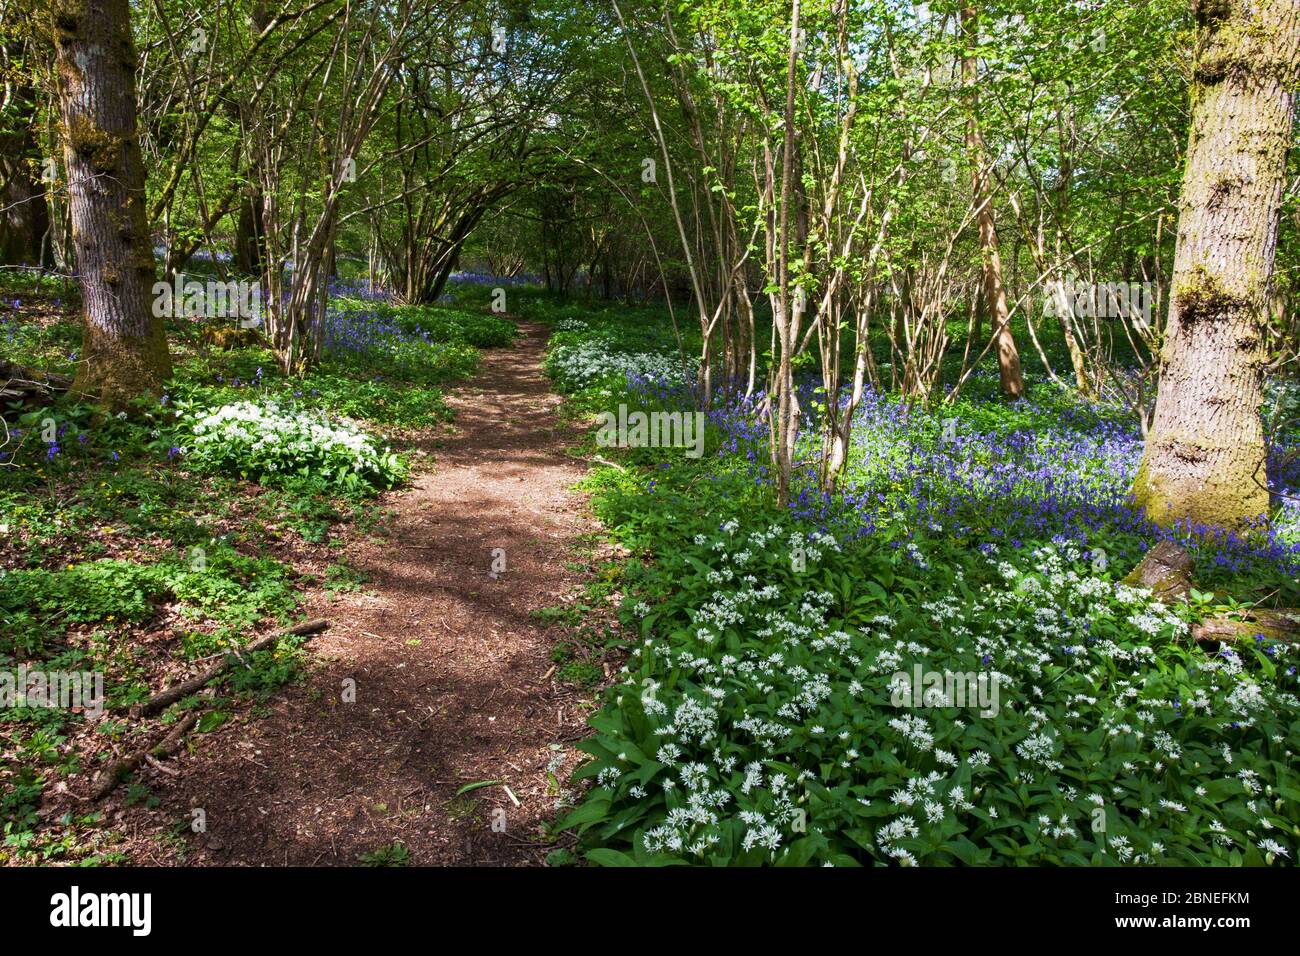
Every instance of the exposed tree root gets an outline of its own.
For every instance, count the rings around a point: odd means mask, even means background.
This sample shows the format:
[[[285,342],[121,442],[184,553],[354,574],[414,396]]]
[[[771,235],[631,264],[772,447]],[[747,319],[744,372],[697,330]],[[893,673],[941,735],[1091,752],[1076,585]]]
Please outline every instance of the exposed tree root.
[[[1186,550],[1169,541],[1161,541],[1151,548],[1134,569],[1122,580],[1125,585],[1150,589],[1158,599],[1166,603],[1175,600],[1183,600],[1192,586],[1191,575],[1193,560]]]
[[[1192,637],[1200,643],[1230,642],[1251,639],[1261,634],[1267,639],[1291,643],[1300,642],[1300,610],[1290,609],[1273,610],[1256,609],[1242,612],[1239,617],[1222,616],[1206,619],[1192,628]],[[1162,602],[1183,601],[1193,586],[1191,577],[1192,559],[1186,550],[1171,542],[1162,541],[1148,551],[1141,561],[1122,582],[1131,586],[1149,588]]]

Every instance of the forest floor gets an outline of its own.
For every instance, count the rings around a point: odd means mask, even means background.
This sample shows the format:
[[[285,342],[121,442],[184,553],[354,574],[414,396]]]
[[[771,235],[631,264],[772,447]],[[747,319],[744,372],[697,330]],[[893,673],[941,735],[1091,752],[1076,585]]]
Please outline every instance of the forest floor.
[[[364,575],[365,589],[337,595],[313,592],[303,609],[307,618],[328,617],[331,627],[309,643],[316,662],[303,682],[285,688],[262,719],[239,720],[199,738],[194,750],[178,762],[179,773],[154,787],[163,811],[149,818],[191,820],[201,808],[205,832],[185,834],[184,863],[223,865],[351,865],[360,860],[434,865],[538,864],[559,844],[545,836],[544,822],[555,816],[558,788],[573,760],[555,745],[583,737],[592,693],[556,680],[552,654],[563,628],[541,621],[535,612],[571,600],[582,571],[571,559],[587,545],[592,520],[574,486],[584,467],[567,452],[581,432],[556,414],[561,403],[540,371],[546,328],[520,321],[521,335],[513,348],[485,350],[477,377],[449,398],[457,414],[453,428],[429,434],[417,444],[431,464],[405,490],[387,496],[390,514],[383,537],[359,537],[349,545],[348,563]],[[130,855],[135,863],[166,862],[179,841],[132,840]],[[504,553],[505,571],[495,574],[492,561]],[[350,681],[355,681],[355,702],[345,702]]]

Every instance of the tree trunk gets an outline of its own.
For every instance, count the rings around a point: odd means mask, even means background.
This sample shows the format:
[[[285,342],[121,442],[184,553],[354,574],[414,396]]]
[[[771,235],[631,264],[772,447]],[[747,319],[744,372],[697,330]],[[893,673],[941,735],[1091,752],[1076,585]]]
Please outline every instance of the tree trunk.
[[[1070,304],[1066,299],[1063,282],[1059,279],[1055,284],[1056,312],[1070,359],[1077,387],[1081,396],[1088,398],[1095,398],[1095,391],[1089,378],[1084,354],[1073,331],[1073,320]]]
[[[51,257],[46,253],[50,221],[44,186],[41,176],[41,160],[33,130],[36,105],[35,91],[24,73],[8,85],[9,95],[0,105],[0,115],[13,118],[0,133],[0,218],[0,264],[45,266]],[[27,70],[28,64],[19,65],[15,61],[21,60],[23,53],[22,43],[6,44],[4,64],[8,70]]]
[[[234,251],[234,266],[239,274],[260,277],[265,268],[265,227],[263,217],[263,198],[259,188],[250,187],[241,195]]]
[[[973,200],[977,208],[977,222],[981,252],[983,289],[996,343],[1002,394],[1013,399],[1023,396],[1024,388],[1018,352],[1011,329],[990,189],[990,169],[987,164],[978,108],[978,65],[974,47],[978,40],[978,13],[972,2],[962,5],[960,16],[967,47],[962,64],[963,84],[967,90],[969,114],[967,124],[966,146],[972,169]]]
[[[1096,391],[1090,379],[1085,354],[1074,332],[1074,317],[1072,308],[1061,308],[1069,305],[1066,299],[1063,279],[1058,279],[1055,285],[1056,299],[1056,313],[1070,358],[1079,394],[1086,398],[1096,398]],[[1074,174],[1073,154],[1075,126],[1072,115],[1067,130],[1065,122],[1058,120],[1062,141],[1070,144],[1062,159],[1059,182],[1054,192],[1057,203],[1057,226],[1055,236],[1055,259],[1058,264],[1065,260],[1064,251],[1065,225],[1069,220],[1070,214],[1071,186]],[[1039,230],[1039,246],[1046,264],[1046,249]]]
[[[239,123],[241,139],[250,146],[247,151],[248,160],[247,185],[241,190],[234,247],[234,265],[238,273],[260,279],[267,268],[265,206],[261,185],[263,178],[259,163],[262,152],[254,146],[252,130],[256,123],[256,116],[247,104],[240,102],[231,106],[232,118]],[[270,26],[270,15],[265,4],[259,1],[253,4],[250,19],[253,42]]]
[[[74,391],[94,395],[109,406],[117,409],[141,394],[159,390],[172,371],[161,319],[151,314],[155,263],[146,219],[143,163],[137,134],[134,72],[137,60],[132,36],[128,0],[63,0],[51,15],[50,26],[56,50],[62,133],[74,246],[83,301],[83,340]]]
[[[1184,178],[1168,319],[1155,413],[1134,487],[1134,498],[1152,520],[1167,526],[1181,519],[1236,528],[1267,513],[1269,502],[1265,476],[1266,449],[1259,412],[1266,358],[1263,341],[1287,157],[1295,117],[1295,86],[1300,80],[1300,7],[1292,0],[1196,0],[1197,44],[1191,91],[1192,125]]]
[[[780,346],[774,384],[770,392],[776,398],[771,428],[771,451],[778,507],[785,508],[790,499],[794,452],[798,434],[800,413],[795,388],[792,360],[798,341],[798,321],[801,311],[790,295],[790,211],[793,188],[795,137],[795,112],[801,0],[794,0],[792,8],[786,84],[777,240],[776,265],[777,294],[773,298],[773,329]],[[707,376],[708,360],[706,337],[701,372]],[[710,401],[709,383],[706,377],[705,405]]]

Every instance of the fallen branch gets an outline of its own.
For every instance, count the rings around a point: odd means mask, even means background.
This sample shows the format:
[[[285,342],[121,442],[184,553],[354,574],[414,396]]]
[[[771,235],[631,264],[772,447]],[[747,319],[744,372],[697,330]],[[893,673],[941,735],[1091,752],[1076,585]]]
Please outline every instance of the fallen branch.
[[[1198,642],[1214,642],[1250,640],[1261,634],[1267,639],[1293,644],[1300,643],[1300,610],[1256,610],[1244,613],[1241,618],[1210,618],[1193,627],[1192,635]]]
[[[161,711],[171,704],[197,692],[241,660],[240,655],[270,648],[283,637],[295,635],[302,636],[314,634],[324,630],[330,625],[327,619],[314,619],[257,640],[234,652],[227,654],[220,663],[195,677],[162,691],[144,703],[131,708],[131,715],[135,717],[147,716]]]
[[[173,754],[179,749],[184,737],[195,725],[200,717],[198,711],[191,711],[175,725],[169,733],[155,746],[141,750],[128,757],[113,761],[101,774],[91,797],[94,801],[101,800],[115,789],[120,782],[148,759],[165,757]]]
[[[73,381],[71,377],[59,374],[30,369],[0,358],[0,400],[18,400],[33,403],[38,403],[49,400],[56,392],[65,391],[71,387]]]

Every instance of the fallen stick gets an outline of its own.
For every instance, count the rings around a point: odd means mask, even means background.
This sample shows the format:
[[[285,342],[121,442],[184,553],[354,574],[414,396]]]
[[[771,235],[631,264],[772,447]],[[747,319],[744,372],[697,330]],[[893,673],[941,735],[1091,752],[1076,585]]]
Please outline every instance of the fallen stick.
[[[170,756],[178,750],[184,737],[195,725],[200,717],[198,711],[191,711],[175,725],[172,729],[157,745],[139,751],[126,758],[115,760],[101,773],[98,783],[90,799],[97,801],[102,799],[114,790],[123,779],[138,768],[146,759]]]
[[[241,659],[240,655],[267,649],[286,636],[302,636],[314,634],[326,629],[330,625],[327,619],[314,619],[257,640],[226,655],[220,663],[195,677],[166,689],[142,704],[132,707],[130,711],[134,717],[146,716],[159,712],[173,703],[199,691],[213,680],[221,675]]]
[[[181,772],[175,768],[169,767],[162,763],[151,754],[146,754],[145,758],[145,762],[155,769],[169,776],[178,776]]]
[[[599,455],[594,455],[588,460],[614,468],[625,473],[629,470],[624,466],[618,463],[609,460]]]

